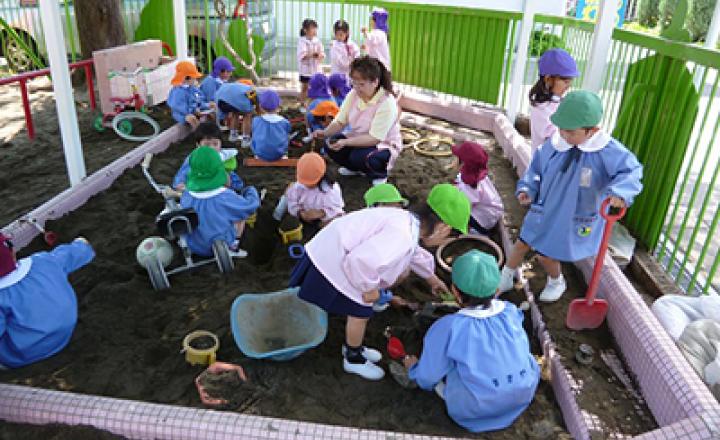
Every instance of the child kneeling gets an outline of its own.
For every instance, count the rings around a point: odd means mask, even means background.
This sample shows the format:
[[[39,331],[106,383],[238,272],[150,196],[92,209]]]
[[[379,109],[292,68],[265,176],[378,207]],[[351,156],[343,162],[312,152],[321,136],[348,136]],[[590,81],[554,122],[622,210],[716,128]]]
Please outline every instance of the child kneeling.
[[[533,399],[539,380],[539,366],[530,352],[529,341],[522,324],[523,314],[511,303],[494,299],[500,279],[497,261],[490,255],[477,250],[471,250],[456,259],[453,265],[451,290],[462,309],[435,322],[425,336],[421,357],[408,356],[403,360],[410,377],[424,390],[434,389],[446,402],[448,413],[455,422],[472,432],[505,429],[526,409]]]

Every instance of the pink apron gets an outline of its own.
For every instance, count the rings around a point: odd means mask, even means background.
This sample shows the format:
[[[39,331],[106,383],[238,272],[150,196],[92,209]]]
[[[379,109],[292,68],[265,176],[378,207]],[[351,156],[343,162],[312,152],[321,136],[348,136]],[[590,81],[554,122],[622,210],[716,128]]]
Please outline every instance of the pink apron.
[[[377,111],[381,104],[387,99],[391,99],[391,95],[387,93],[374,104],[369,105],[363,110],[358,109],[357,104],[358,96],[354,92],[351,97],[350,108],[348,119],[351,129],[352,130],[345,135],[350,138],[370,133],[371,126]],[[399,121],[400,116],[399,114],[385,138],[375,146],[379,150],[389,150],[391,155],[387,167],[388,172],[392,169],[396,161],[403,149],[403,145]],[[397,106],[396,101],[392,104]]]

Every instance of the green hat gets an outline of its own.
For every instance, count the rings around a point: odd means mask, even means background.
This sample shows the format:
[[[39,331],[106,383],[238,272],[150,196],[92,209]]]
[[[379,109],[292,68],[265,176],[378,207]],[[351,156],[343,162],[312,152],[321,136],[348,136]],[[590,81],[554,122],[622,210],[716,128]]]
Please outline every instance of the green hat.
[[[498,268],[498,263],[494,257],[476,249],[472,249],[453,261],[452,270],[452,282],[462,293],[479,298],[486,298],[495,294],[500,283],[500,272]]]
[[[371,207],[378,203],[401,203],[406,207],[408,203],[408,200],[402,197],[397,188],[393,185],[388,183],[376,185],[366,191],[364,198],[367,207]]]
[[[467,197],[456,187],[447,183],[435,185],[430,192],[427,199],[427,203],[443,222],[465,234],[468,234],[468,225],[471,209],[471,205]]]
[[[191,153],[189,161],[190,169],[187,180],[187,190],[200,192],[214,190],[223,186],[227,180],[227,175],[221,158],[217,151],[207,146],[200,146]]]
[[[598,95],[592,92],[583,90],[569,92],[563,99],[555,112],[550,118],[552,122],[559,128],[565,130],[573,130],[583,128],[597,127],[601,121],[603,113],[602,103]]]

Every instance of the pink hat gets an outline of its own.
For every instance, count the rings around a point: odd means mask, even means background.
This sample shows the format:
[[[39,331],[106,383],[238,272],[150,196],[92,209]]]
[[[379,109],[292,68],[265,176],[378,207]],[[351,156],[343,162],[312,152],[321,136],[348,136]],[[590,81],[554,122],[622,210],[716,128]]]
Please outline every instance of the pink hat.
[[[0,278],[12,272],[16,269],[16,264],[15,259],[13,255],[13,248],[12,244],[8,238],[0,232]]]
[[[460,176],[462,181],[468,185],[475,186],[483,179],[487,176],[488,172],[487,168],[488,154],[481,145],[473,142],[464,142],[452,147],[452,153],[459,158],[462,164],[460,170]]]

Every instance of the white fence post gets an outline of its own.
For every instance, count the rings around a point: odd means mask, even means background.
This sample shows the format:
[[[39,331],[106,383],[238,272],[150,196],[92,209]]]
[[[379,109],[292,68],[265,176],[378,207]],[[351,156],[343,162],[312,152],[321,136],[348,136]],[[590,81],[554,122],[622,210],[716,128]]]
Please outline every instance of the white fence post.
[[[188,40],[186,24],[186,0],[174,0],[173,3],[174,30],[175,36],[176,51],[177,59],[183,60],[188,58]]]
[[[596,22],[591,48],[589,54],[584,76],[583,88],[598,93],[600,89],[603,76],[606,67],[608,55],[612,42],[612,33],[616,23],[617,7],[617,0],[602,0],[600,3],[599,16]]]
[[[517,44],[517,51],[512,72],[510,87],[511,87],[507,110],[507,114],[510,121],[514,124],[521,107],[521,100],[523,96],[523,88],[526,64],[528,59],[529,43],[534,24],[535,7],[533,6],[534,0],[525,0],[523,8],[523,14],[519,36]],[[511,52],[515,48],[510,48]]]
[[[707,33],[704,46],[710,49],[715,49],[718,41],[718,37],[720,33],[720,0],[715,5],[713,16]]]
[[[86,176],[86,172],[73,92],[69,69],[64,35],[60,17],[60,3],[56,0],[40,0],[40,17],[43,25],[57,113],[68,175],[71,185],[76,185]]]

